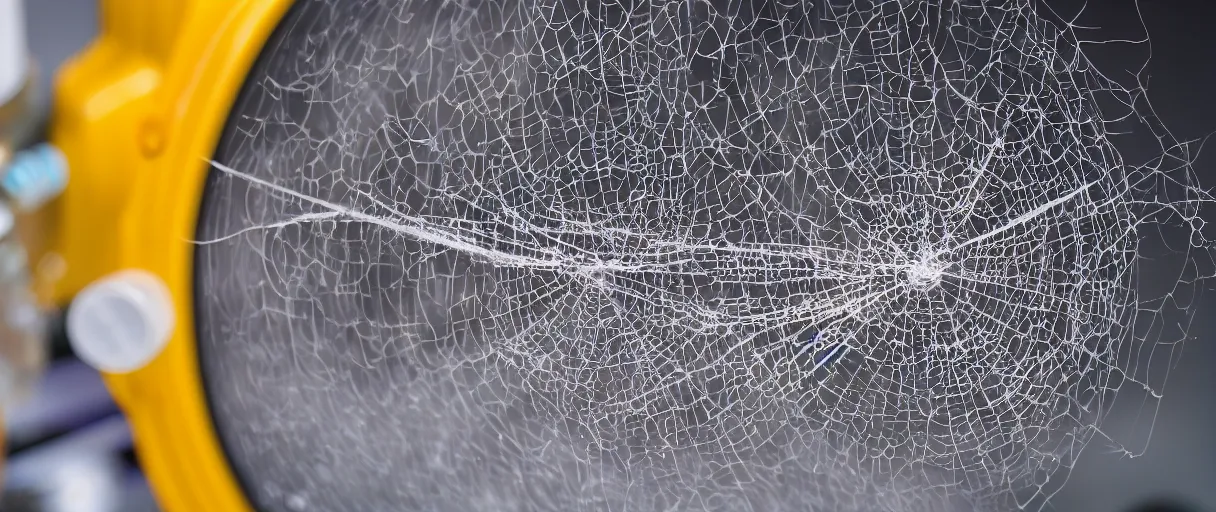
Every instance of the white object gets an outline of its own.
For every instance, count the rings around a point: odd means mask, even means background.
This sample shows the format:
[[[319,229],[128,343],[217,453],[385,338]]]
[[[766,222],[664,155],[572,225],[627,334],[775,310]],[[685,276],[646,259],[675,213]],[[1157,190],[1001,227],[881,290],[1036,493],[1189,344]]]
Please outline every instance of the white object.
[[[25,27],[25,18],[23,6],[23,0],[0,0],[0,105],[4,104],[15,97],[25,84],[29,68],[29,61]]]
[[[98,370],[107,373],[127,373],[140,369],[154,359],[167,344],[174,324],[173,307],[168,289],[158,277],[146,271],[126,270],[111,275],[91,284],[79,293],[73,301],[67,315],[67,329],[70,342],[78,357]]]
[[[0,204],[0,239],[10,234],[15,226],[15,216],[11,209],[6,206],[7,205]]]

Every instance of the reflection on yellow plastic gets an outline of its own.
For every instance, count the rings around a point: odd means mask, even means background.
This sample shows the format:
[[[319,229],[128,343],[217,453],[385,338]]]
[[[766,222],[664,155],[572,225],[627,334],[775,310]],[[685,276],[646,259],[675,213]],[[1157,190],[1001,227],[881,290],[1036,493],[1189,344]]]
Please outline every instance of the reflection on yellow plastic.
[[[235,512],[251,510],[224,457],[210,419],[200,377],[194,338],[192,244],[207,166],[245,76],[291,0],[101,0],[102,32],[96,41],[58,73],[51,139],[67,154],[72,174],[70,185],[50,213],[57,227],[45,259],[63,261],[59,266],[49,265],[57,275],[41,277],[55,282],[46,292],[45,300],[63,303],[88,283],[119,269],[138,268],[158,274],[172,291],[177,322],[171,341],[159,357],[143,369],[124,375],[106,375],[106,381],[132,424],[140,457],[162,508],[174,512],[197,510]]]

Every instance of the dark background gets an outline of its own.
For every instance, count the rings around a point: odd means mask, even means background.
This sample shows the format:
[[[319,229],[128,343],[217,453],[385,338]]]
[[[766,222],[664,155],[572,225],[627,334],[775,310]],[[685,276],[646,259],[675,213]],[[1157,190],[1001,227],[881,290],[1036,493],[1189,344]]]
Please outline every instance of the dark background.
[[[1102,451],[1100,445],[1086,451],[1053,504],[1060,511],[1104,511],[1127,510],[1132,504],[1157,498],[1188,504],[1201,511],[1216,510],[1216,391],[1216,322],[1212,322],[1216,306],[1216,295],[1209,291],[1197,301],[1191,340],[1186,343],[1170,377],[1148,450],[1142,457],[1130,460]],[[1151,38],[1148,45],[1111,44],[1091,45],[1086,53],[1105,70],[1136,69],[1148,58],[1144,74],[1148,97],[1164,124],[1181,140],[1201,139],[1216,132],[1216,39],[1207,2],[1159,1],[1091,1],[1077,24],[1102,27],[1094,32],[1093,40],[1132,39]],[[1210,191],[1216,184],[1216,146],[1208,145],[1194,163],[1201,184]],[[1133,145],[1124,149],[1124,157],[1133,162],[1151,159],[1154,147]],[[1078,12],[1081,1],[1052,1],[1050,5],[1062,14]],[[1134,422],[1137,410],[1116,410],[1109,421],[1116,423]],[[1165,277],[1169,270],[1158,270]],[[1146,277],[1153,279],[1153,269]]]
[[[1216,357],[1216,327],[1211,312],[1216,312],[1216,294],[1209,292],[1197,302],[1192,335],[1173,368],[1147,453],[1133,460],[1103,451],[1097,443],[1085,452],[1063,488],[1052,502],[1053,511],[1129,511],[1151,502],[1186,504],[1191,510],[1216,511]],[[1147,80],[1148,97],[1164,124],[1181,140],[1201,139],[1216,132],[1216,30],[1205,1],[1100,1],[1091,1],[1076,23],[1100,28],[1091,32],[1093,40],[1152,38],[1149,44],[1092,44],[1085,52],[1109,74],[1136,71],[1152,54],[1142,76]],[[131,474],[122,453],[130,439],[107,398],[96,394],[97,376],[70,359],[61,360],[47,378],[42,396],[31,407],[9,419],[28,426],[23,432],[37,431],[38,421],[73,426],[74,433],[49,437],[42,445],[24,449],[10,459],[10,488],[22,484],[21,473],[43,475],[63,473],[65,485],[118,487],[110,507],[52,508],[64,511],[147,510],[151,503],[138,477]],[[96,32],[97,10],[94,0],[26,0],[30,44],[42,70],[41,89],[43,102],[49,99],[52,70],[85,45]],[[1205,188],[1216,188],[1216,145],[1210,145],[1195,161],[1195,170]],[[1151,159],[1155,145],[1123,147],[1126,160],[1133,162]],[[1066,17],[1079,11],[1083,2],[1050,0],[1051,7]],[[1117,429],[1117,423],[1138,421],[1136,410],[1116,410],[1109,420]],[[0,510],[18,510],[15,505],[0,504]]]

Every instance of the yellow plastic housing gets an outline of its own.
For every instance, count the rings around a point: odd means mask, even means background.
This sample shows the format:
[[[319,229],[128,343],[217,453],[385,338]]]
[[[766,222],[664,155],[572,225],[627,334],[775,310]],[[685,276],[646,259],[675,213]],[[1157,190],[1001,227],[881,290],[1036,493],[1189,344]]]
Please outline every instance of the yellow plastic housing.
[[[85,285],[116,270],[139,268],[159,275],[172,292],[177,320],[171,341],[161,355],[145,368],[129,374],[105,376],[107,384],[132,425],[140,460],[162,508],[171,512],[206,511],[241,512],[251,510],[227,462],[210,418],[197,359],[193,311],[193,240],[208,165],[235,100],[255,59],[292,1],[288,0],[100,0],[101,31],[97,40],[59,71],[56,81],[51,139],[66,153],[72,176],[66,192],[45,214],[53,229],[37,270],[49,285],[43,292],[45,301],[64,304]]]

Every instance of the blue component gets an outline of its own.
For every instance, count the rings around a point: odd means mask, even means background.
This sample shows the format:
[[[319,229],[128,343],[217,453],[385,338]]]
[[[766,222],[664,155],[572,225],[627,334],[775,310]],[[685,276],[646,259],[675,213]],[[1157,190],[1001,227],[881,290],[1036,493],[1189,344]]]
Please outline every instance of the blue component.
[[[41,144],[17,153],[0,179],[0,188],[19,210],[32,210],[59,195],[66,187],[68,176],[67,159],[59,149],[49,144]]]
[[[813,337],[805,343],[801,349],[794,357],[796,359],[810,351],[814,351],[814,355],[813,359],[815,363],[813,370],[817,370],[822,367],[829,366],[848,351],[849,347],[842,341],[828,344],[823,341],[823,331],[815,332]]]
[[[813,333],[815,334],[806,342],[798,353],[793,357],[796,359],[813,349],[818,349],[822,344],[823,333],[821,331]]]
[[[814,368],[815,369],[833,364],[836,360],[847,352],[848,346],[843,342],[837,342],[829,348],[825,355],[819,358]]]

